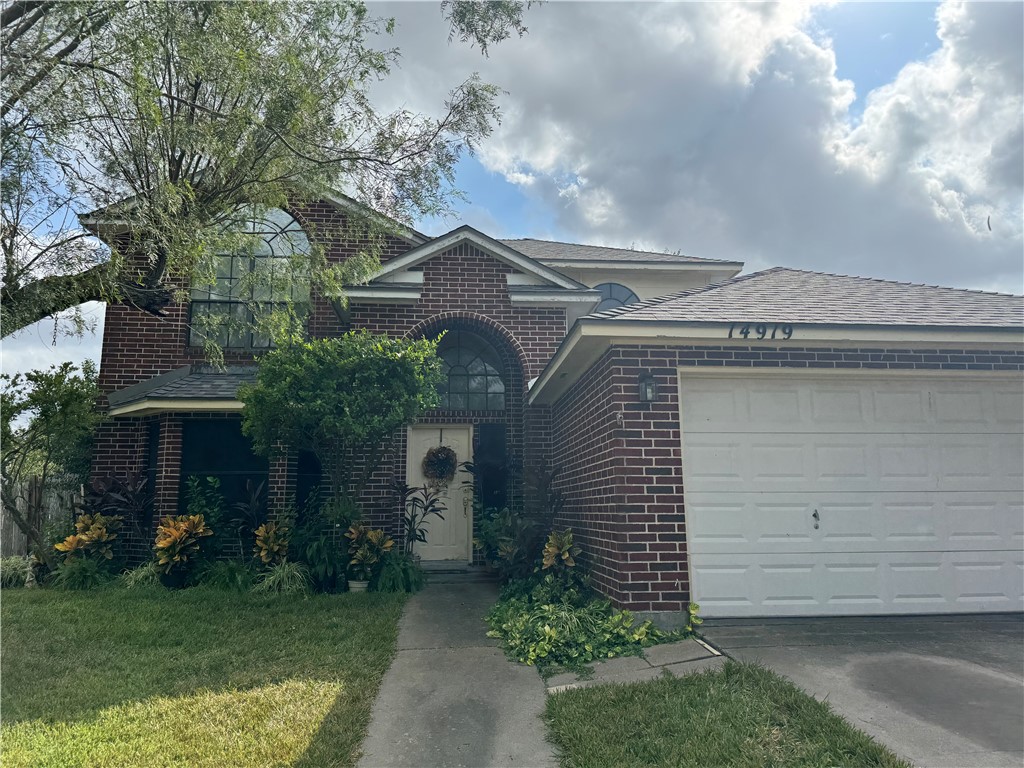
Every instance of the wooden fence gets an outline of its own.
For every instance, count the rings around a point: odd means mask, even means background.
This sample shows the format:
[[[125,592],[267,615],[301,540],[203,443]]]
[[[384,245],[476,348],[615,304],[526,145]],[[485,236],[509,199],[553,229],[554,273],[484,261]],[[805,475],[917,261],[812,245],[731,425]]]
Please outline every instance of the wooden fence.
[[[75,516],[75,502],[81,498],[79,490],[72,490],[61,487],[42,489],[38,478],[31,478],[16,489],[19,512],[27,517],[31,516],[39,520],[44,531],[51,526],[70,529]],[[12,517],[0,505],[0,556],[26,555],[29,551],[27,538],[17,525]]]

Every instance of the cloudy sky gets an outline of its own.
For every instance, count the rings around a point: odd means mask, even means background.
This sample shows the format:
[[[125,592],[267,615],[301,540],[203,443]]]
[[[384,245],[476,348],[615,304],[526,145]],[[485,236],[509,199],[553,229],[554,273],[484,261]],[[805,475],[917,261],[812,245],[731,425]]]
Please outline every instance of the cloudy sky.
[[[435,235],[467,222],[496,237],[533,237],[681,252],[689,255],[745,261],[748,272],[774,265],[1015,293],[1024,293],[1022,221],[1024,188],[1024,39],[1024,3],[791,3],[786,4],[550,2],[527,11],[528,36],[495,46],[488,57],[448,39],[436,2],[374,4],[373,11],[397,17],[396,43],[403,53],[401,69],[379,89],[379,99],[389,105],[436,113],[447,91],[473,71],[502,88],[503,121],[476,156],[460,164],[458,184],[469,195],[456,220],[419,222],[420,229]],[[53,325],[44,323],[3,344],[5,371],[99,354],[99,335],[51,343]],[[99,307],[87,310],[102,323]]]

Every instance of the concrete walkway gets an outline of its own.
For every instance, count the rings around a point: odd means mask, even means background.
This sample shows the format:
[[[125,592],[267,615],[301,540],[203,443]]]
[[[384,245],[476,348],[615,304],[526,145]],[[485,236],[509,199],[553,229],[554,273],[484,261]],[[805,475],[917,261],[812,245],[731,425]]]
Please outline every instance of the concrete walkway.
[[[484,583],[432,584],[409,600],[400,623],[397,657],[385,677],[373,713],[359,768],[500,768],[516,766],[543,768],[556,765],[551,745],[546,740],[541,716],[545,703],[545,684],[534,668],[507,661],[496,640],[487,638],[483,617],[497,598],[497,587]]]

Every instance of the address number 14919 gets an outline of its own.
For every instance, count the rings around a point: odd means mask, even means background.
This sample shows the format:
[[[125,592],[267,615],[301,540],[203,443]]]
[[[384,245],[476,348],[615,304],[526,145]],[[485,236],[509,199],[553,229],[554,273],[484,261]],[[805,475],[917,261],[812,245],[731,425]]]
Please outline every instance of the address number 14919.
[[[734,323],[730,325],[728,338],[734,338],[741,337],[745,339],[754,338],[759,340],[770,339],[790,339],[793,335],[793,326],[789,324],[771,324],[763,323],[753,324],[749,323],[745,324]]]

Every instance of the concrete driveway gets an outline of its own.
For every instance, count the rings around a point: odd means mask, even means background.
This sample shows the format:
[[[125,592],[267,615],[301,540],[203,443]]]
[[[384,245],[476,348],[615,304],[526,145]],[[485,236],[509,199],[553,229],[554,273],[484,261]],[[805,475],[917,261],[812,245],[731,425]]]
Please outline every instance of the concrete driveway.
[[[758,661],[788,678],[815,697],[829,701],[838,713],[912,763],[923,767],[974,768],[1024,765],[1024,616],[1019,614],[942,617],[900,617],[813,619],[709,620],[701,627],[707,640],[731,657],[746,661]]]

